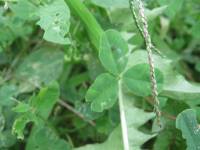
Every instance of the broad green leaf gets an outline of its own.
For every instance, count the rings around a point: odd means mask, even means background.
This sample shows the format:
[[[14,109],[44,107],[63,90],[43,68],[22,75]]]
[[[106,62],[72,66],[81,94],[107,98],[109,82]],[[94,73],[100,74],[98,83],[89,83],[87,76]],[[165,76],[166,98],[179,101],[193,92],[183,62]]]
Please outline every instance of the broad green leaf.
[[[123,81],[125,85],[129,88],[130,91],[139,96],[147,96],[151,95],[151,89],[150,72],[150,68],[148,64],[138,64],[140,65],[136,65],[126,71],[123,75]],[[158,92],[161,92],[163,87],[163,84],[164,80],[162,72],[159,71],[161,70],[155,69],[155,73],[157,82]]]
[[[31,135],[28,140],[28,144],[26,146],[26,150],[71,150],[71,149],[68,143],[64,140],[59,138],[50,127],[46,126],[44,127],[34,127]]]
[[[45,31],[44,35],[44,39],[51,42],[61,44],[69,44],[70,42],[67,36],[67,35],[69,31],[70,23],[70,12],[68,7],[64,0],[55,0],[53,2],[41,7],[39,11],[39,15],[40,19],[37,24]]]
[[[161,57],[157,55],[152,56],[154,57],[155,67],[159,69],[163,74],[164,76],[164,80],[163,89],[161,93],[160,94],[161,96],[165,96],[178,100],[192,100],[199,99],[200,97],[200,85],[198,84],[188,82],[184,77],[175,71],[174,70],[173,64],[171,60],[164,58]],[[146,51],[138,50],[140,51],[136,51],[129,56],[129,61],[127,65],[127,70],[132,67],[138,64],[148,63],[148,58],[147,53]]]
[[[38,87],[39,86],[43,83],[47,84],[53,81],[54,80],[58,79],[58,78],[62,72],[64,60],[64,54],[60,51],[56,49],[48,48],[42,48],[37,51],[34,52],[27,57],[25,59],[20,65],[17,69],[15,75],[18,80],[27,81],[34,86]]]
[[[196,83],[189,83],[183,76],[176,74],[172,74],[165,80],[169,79],[166,85],[164,85],[163,92],[160,94],[162,95],[179,100],[192,100],[199,99],[200,97],[200,85]]]
[[[159,4],[162,5],[167,5],[168,6],[165,12],[167,16],[171,17],[172,18],[180,11],[182,6],[183,6],[184,0],[175,0],[177,1],[171,0],[158,0]]]
[[[111,108],[115,103],[117,99],[118,86],[117,81],[114,77],[107,73],[105,73],[100,75],[99,75],[89,89],[86,94],[86,101],[91,102],[91,109],[96,112],[101,112],[106,109]]]
[[[131,12],[129,7],[125,8],[109,9],[107,9],[107,10],[109,17],[112,23],[117,25],[124,31],[134,31],[136,34],[137,28],[137,27],[134,20]],[[162,7],[157,7],[151,10],[146,8],[145,9],[145,13],[149,22],[150,22],[161,15],[162,14],[163,14],[166,9],[166,6],[160,6]],[[135,45],[137,44],[136,41],[133,42]],[[136,37],[139,38],[140,36],[139,37],[138,33]],[[137,46],[141,46],[139,45],[137,45]]]
[[[167,6],[165,4],[164,6],[158,7],[155,8],[151,10],[147,9],[146,9],[145,13],[147,16],[148,20],[152,20],[161,15],[162,15],[165,10],[166,10]]]
[[[101,6],[99,7],[110,8],[128,8],[129,6],[129,0],[92,0],[90,1],[96,5]]]
[[[118,32],[114,30],[107,30],[102,36],[100,44],[100,48],[99,57],[102,64],[109,72],[115,75],[117,75],[121,73],[124,69],[126,66],[128,60],[126,54],[127,56],[128,50],[128,45],[124,39],[122,37],[119,32]]]
[[[32,20],[36,19],[36,15],[37,7],[28,0],[20,0],[15,4],[11,4],[10,9],[11,7],[11,9],[15,14],[18,17],[25,20]]]
[[[193,109],[186,109],[188,110],[184,110],[183,112],[179,114],[176,120],[176,128],[180,129],[182,131],[182,135],[184,139],[185,137],[187,144],[187,150],[199,150],[200,148],[200,127],[197,121],[196,114]]]
[[[9,84],[2,86],[0,89],[0,105],[5,106],[9,106],[14,104],[15,103],[13,99],[13,97],[17,95],[18,91],[17,92],[17,87],[13,84]]]

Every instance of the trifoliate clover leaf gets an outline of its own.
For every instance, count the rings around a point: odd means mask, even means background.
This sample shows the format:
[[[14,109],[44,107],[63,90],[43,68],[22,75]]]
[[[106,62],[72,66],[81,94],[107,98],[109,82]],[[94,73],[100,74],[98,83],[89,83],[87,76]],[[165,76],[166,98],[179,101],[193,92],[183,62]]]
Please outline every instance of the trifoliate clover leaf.
[[[119,32],[118,32],[114,30],[107,30],[102,36],[100,44],[100,48],[99,57],[102,64],[106,70],[115,75],[117,75],[121,73],[125,68],[128,61],[128,59],[126,56],[128,52],[128,45],[124,39],[122,37]]]
[[[117,99],[118,85],[117,80],[111,75],[107,73],[104,73],[97,77],[97,78],[91,86],[87,92],[86,96],[86,100],[89,102],[91,102],[91,107],[93,111],[97,112],[101,112],[104,110],[109,108],[113,106]]]

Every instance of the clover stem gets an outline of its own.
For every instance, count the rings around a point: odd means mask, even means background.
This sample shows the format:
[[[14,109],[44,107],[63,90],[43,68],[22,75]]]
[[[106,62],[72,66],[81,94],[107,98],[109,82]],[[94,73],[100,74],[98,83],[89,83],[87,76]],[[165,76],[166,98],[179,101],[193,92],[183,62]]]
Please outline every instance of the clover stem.
[[[120,79],[118,83],[119,87],[118,95],[119,101],[120,117],[121,121],[122,137],[123,138],[124,150],[129,150],[129,146],[128,133],[127,124],[126,119],[124,106],[123,101],[123,96],[122,87],[122,83]]]

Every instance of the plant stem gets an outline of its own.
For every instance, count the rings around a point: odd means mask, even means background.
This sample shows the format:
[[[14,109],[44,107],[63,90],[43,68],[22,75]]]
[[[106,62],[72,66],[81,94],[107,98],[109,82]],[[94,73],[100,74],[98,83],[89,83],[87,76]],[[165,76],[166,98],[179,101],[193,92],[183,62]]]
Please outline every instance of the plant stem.
[[[126,120],[125,111],[123,101],[123,96],[122,87],[122,83],[120,79],[118,83],[119,87],[119,91],[118,93],[119,103],[120,115],[121,123],[122,133],[124,148],[124,150],[129,150],[129,146],[128,133],[127,125]]]
[[[100,41],[101,36],[104,31],[103,30],[99,24],[96,20],[95,18],[85,5],[79,0],[64,0],[66,1],[68,5],[71,10],[71,12],[74,12],[81,20],[84,24],[87,30],[89,36],[92,43],[98,51],[99,47]]]
[[[65,102],[61,100],[59,100],[58,103],[62,106],[64,107],[78,116],[78,117],[86,122],[87,122],[92,126],[96,126],[95,122],[94,122],[91,120],[87,120],[84,115],[80,113],[71,106]]]

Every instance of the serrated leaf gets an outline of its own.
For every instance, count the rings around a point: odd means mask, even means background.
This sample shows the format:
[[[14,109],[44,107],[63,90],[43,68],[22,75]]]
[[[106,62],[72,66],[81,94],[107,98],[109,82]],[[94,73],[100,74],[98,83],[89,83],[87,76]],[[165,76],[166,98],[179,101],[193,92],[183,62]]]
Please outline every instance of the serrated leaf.
[[[69,44],[70,42],[67,36],[68,30],[69,32],[70,20],[70,12],[68,7],[64,0],[56,0],[40,8],[39,13],[40,19],[37,24],[41,26],[41,28],[45,30],[44,37],[45,40],[56,43],[61,44]]]
[[[161,57],[157,55],[153,55],[155,63],[155,67],[159,69],[163,74],[164,76],[164,80],[163,89],[161,93],[160,94],[161,96],[165,96],[178,100],[192,100],[199,99],[200,97],[200,85],[196,83],[196,84],[188,82],[184,77],[175,71],[171,60],[164,58]],[[148,57],[146,51],[138,50],[140,51],[136,51],[129,56],[129,61],[127,65],[127,70],[132,67],[138,64],[148,63]]]
[[[148,134],[141,131],[138,128],[143,125],[149,120],[153,118],[154,118],[155,114],[153,113],[146,112],[141,109],[137,108],[134,103],[135,103],[136,100],[137,102],[137,98],[133,96],[123,93],[123,97],[125,113],[127,122],[128,130],[129,141],[130,149],[133,150],[137,149],[140,150],[142,145],[147,141],[155,136],[155,134]]]
[[[21,114],[15,121],[13,125],[12,131],[15,135],[16,134],[19,139],[23,139],[24,138],[24,134],[23,133],[27,123],[32,122],[38,124],[42,117],[42,121],[46,119],[49,115],[54,105],[57,101],[59,97],[59,86],[56,82],[52,82],[48,87],[42,88],[37,96],[33,97],[31,97],[30,102],[29,104],[20,103],[13,109],[17,112],[21,113]]]
[[[86,94],[86,100],[89,102],[91,102],[91,109],[96,112],[101,112],[104,110],[109,108],[113,106],[117,99],[118,86],[117,81],[114,77],[107,73],[106,73],[99,75],[89,89]]]
[[[137,129],[155,116],[155,114],[153,113],[144,112],[144,111],[134,106],[134,102],[136,101],[136,97],[129,95],[123,93],[124,108],[127,122],[128,134],[129,138],[130,150],[141,150],[141,146],[147,141],[152,138],[155,137],[155,134],[147,134],[140,131]],[[124,150],[124,147],[122,141],[123,141],[120,127],[115,128],[109,137],[104,143],[98,144],[91,144],[78,148],[74,149],[77,150],[100,150],[104,149],[109,150]]]
[[[40,92],[37,96],[37,97],[32,99],[31,103],[32,107],[34,107],[36,111],[36,113],[38,113],[41,117],[46,118],[48,117],[52,109],[59,98],[60,93],[59,88],[59,86],[57,82],[52,82],[48,87],[42,88]]]
[[[33,85],[37,87],[41,85],[43,83],[47,84],[53,81],[54,80],[58,79],[58,78],[62,72],[64,60],[64,54],[60,51],[56,49],[48,48],[42,48],[37,51],[34,52],[27,57],[25,59],[20,65],[17,69],[15,74],[17,79],[24,81],[25,80],[26,82],[26,80]]]
[[[13,125],[12,132],[14,134],[16,134],[18,139],[22,139],[23,141],[24,137],[24,133],[23,133],[27,123],[31,122],[32,121],[33,121],[34,116],[33,118],[32,114],[24,114],[22,115],[16,119]]]
[[[197,121],[196,115],[195,111],[191,109],[186,109],[188,110],[185,110],[178,115],[176,119],[176,128],[180,129],[182,132],[182,136],[186,139],[187,143],[187,150],[199,150],[200,148],[200,142],[199,144],[200,138],[200,127]]]
[[[136,95],[141,96],[147,96],[151,95],[151,89],[150,72],[150,68],[148,64],[138,64],[140,65],[136,65],[126,71],[123,75],[123,81],[126,86]],[[164,79],[162,72],[159,71],[161,70],[155,69],[155,73],[157,82],[158,92],[161,92],[163,87]]]
[[[124,39],[122,37],[119,32],[118,32],[114,30],[107,30],[102,36],[100,44],[100,48],[99,57],[102,64],[109,72],[115,75],[117,75],[121,73],[125,68],[128,60],[126,56],[128,52],[128,45]]]

